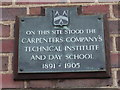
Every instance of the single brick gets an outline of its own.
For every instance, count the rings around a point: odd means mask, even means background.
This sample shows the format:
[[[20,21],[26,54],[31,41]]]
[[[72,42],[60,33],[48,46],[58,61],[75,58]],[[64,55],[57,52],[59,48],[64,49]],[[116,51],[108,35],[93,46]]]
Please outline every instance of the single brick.
[[[117,77],[119,87],[120,85],[120,70],[117,71]]]
[[[118,55],[118,65],[120,68],[120,52]]]
[[[117,51],[120,51],[120,37],[116,37],[116,45]]]
[[[103,3],[107,2],[112,3],[115,1],[119,1],[117,0],[112,1],[114,0],[98,0],[98,2]]]
[[[29,4],[29,1],[27,0],[16,0],[16,4]]]
[[[113,37],[110,37],[110,51],[113,51]]]
[[[35,80],[33,81],[29,81],[27,86],[29,87],[27,88],[54,88],[55,86],[55,82],[52,80]]]
[[[2,11],[2,19],[0,20],[15,20],[15,17],[18,16],[22,16],[26,15],[26,8],[0,8]]]
[[[2,74],[0,74],[0,90],[2,87]]]
[[[110,79],[76,79],[68,80],[64,80],[61,82],[56,83],[56,87],[59,88],[71,88],[76,87],[74,88],[83,87],[103,87],[112,86],[112,78],[108,78]]]
[[[48,4],[50,3],[44,2],[32,2],[21,0],[17,0],[16,3],[18,5],[22,5],[35,4]]]
[[[21,4],[19,5],[26,4],[54,4],[60,2],[66,2],[66,0],[49,0],[51,1],[45,0],[38,0],[34,1],[26,0],[16,0],[16,4]]]
[[[0,23],[0,37],[9,37],[10,35],[10,25],[1,25]]]
[[[118,68],[120,67],[119,58],[118,58],[120,55],[120,53],[111,53],[110,56],[111,63],[111,67]]]
[[[120,5],[113,5],[113,11],[114,15],[116,18],[120,18]]]
[[[120,89],[116,88],[111,87],[113,88],[110,87],[108,88],[102,88],[104,87],[100,88],[102,87],[98,88],[94,87],[90,88],[92,87],[88,88],[83,87],[85,88],[78,87],[80,88],[76,88],[72,87],[74,88],[61,88],[63,89],[59,88],[46,88],[32,89],[1,89],[4,90],[120,90]]]
[[[11,5],[12,4],[12,0],[10,0],[6,2],[5,1],[6,0],[1,1],[3,2],[0,2],[0,6],[4,6]]]
[[[41,15],[41,7],[33,7],[31,8],[30,9],[30,15]]]
[[[74,88],[61,88],[63,89],[59,88],[42,88],[36,89],[38,88],[28,89],[29,88],[21,89],[1,89],[4,90],[120,90],[120,89],[116,88],[112,88],[114,87],[110,88],[105,88],[101,87],[103,88],[99,87],[101,88],[96,87],[98,88],[94,87],[87,88],[83,87],[85,88],[78,87],[80,88],[76,88],[72,87]]]
[[[5,52],[3,53],[10,52],[14,52],[14,40],[0,40],[0,45],[2,45],[2,47],[0,47],[0,50],[3,50],[1,51],[0,52]]]
[[[8,71],[8,56],[0,56],[0,59],[3,59],[0,61],[2,61],[1,65],[2,63],[2,68],[1,66],[0,71]]]
[[[90,6],[83,6],[82,9],[82,14],[88,15],[87,14],[89,15],[90,14],[107,14],[108,18],[110,16],[109,13],[109,5],[94,5]]]
[[[116,34],[120,33],[120,27],[118,26],[120,22],[120,20],[118,21],[108,21],[108,25],[109,31],[111,34]]]
[[[85,2],[90,3],[94,2],[94,0],[70,0],[71,3],[77,3],[75,2],[79,3],[77,2],[83,3],[87,3]]]
[[[23,81],[14,81],[13,76],[13,74],[3,74],[2,77],[2,88],[24,88],[24,84]]]

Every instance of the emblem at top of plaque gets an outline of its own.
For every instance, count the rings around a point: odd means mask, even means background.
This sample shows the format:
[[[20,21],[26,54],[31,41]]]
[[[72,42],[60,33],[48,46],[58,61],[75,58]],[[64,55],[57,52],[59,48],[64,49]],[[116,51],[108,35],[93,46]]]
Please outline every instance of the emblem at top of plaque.
[[[68,17],[69,11],[67,10],[62,10],[64,11],[60,10],[59,11],[57,10],[53,10],[53,24],[56,26],[64,26],[68,25],[69,21]]]

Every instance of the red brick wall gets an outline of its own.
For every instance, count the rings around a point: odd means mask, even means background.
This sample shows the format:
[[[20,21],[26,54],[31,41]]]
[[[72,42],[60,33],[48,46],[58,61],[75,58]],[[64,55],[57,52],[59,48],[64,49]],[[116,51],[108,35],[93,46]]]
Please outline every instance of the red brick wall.
[[[70,0],[62,0],[62,2],[59,0],[52,2],[21,2],[25,0],[16,0],[18,2],[13,2],[10,0],[9,1],[11,2],[2,2],[0,5],[0,16],[3,15],[0,18],[0,45],[2,45],[2,47],[0,47],[0,61],[1,63],[0,74],[2,82],[0,82],[0,87],[2,84],[2,88],[80,88],[77,90],[81,90],[79,89],[84,87],[89,88],[111,88],[113,90],[112,88],[116,88],[120,88],[120,33],[120,5],[118,5],[118,2],[108,2],[94,2],[97,0],[87,3],[81,3],[79,2],[80,0],[71,0],[73,2],[70,2]],[[15,16],[26,15],[41,15],[41,7],[48,6],[74,6],[72,5],[80,6],[81,4],[82,8],[82,14],[107,14],[108,20],[109,23],[108,23],[110,35],[110,57],[111,65],[112,77],[108,79],[76,79],[52,80],[38,80],[20,81],[14,81],[13,78],[13,66],[14,60],[15,60],[13,56],[14,48],[14,30]],[[99,89],[94,89],[97,90]],[[113,89],[116,90],[118,89]]]

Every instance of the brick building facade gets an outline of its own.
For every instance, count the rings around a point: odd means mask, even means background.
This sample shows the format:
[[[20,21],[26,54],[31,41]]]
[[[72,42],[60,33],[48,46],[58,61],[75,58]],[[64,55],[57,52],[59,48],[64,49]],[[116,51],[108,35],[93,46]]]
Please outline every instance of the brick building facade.
[[[0,81],[1,88],[8,90],[25,90],[23,89],[32,90],[80,90],[120,90],[120,42],[120,3],[117,1],[112,0],[107,2],[93,0],[90,2],[85,1],[81,2],[81,0],[69,0],[55,1],[46,2],[48,1],[42,2],[28,2],[29,0],[25,2],[25,0],[23,3],[23,0],[12,0],[8,2],[7,2],[4,0],[2,1],[0,0],[0,46],[1,44],[0,51],[0,60],[1,66],[0,71],[0,75],[1,83]],[[14,31],[15,17],[18,16],[25,15],[29,15],[36,16],[41,15],[42,11],[41,8],[47,6],[51,6],[49,7],[56,6],[81,6],[81,9],[78,11],[79,13],[84,15],[89,14],[107,14],[109,30],[110,34],[110,52],[111,70],[112,74],[111,78],[105,79],[69,79],[45,80],[34,80],[14,81],[13,78],[13,64],[15,59],[14,58]]]

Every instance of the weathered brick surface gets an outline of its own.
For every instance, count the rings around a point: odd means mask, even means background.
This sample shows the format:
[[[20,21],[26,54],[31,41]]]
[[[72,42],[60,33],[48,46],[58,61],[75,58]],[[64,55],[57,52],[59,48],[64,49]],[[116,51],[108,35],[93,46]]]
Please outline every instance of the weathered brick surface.
[[[41,15],[41,7],[33,7],[31,8],[30,9],[30,15],[39,15],[37,16]]]
[[[2,88],[24,88],[24,84],[23,81],[14,81],[13,78],[13,74],[5,74],[3,75],[2,76]]]
[[[0,71],[7,71],[8,69],[8,56],[0,56],[0,59],[3,59],[1,60],[2,62],[2,68],[1,66]]]
[[[29,87],[27,88],[54,88],[55,86],[55,82],[51,80],[35,80],[33,81],[29,81],[27,86]]]
[[[0,23],[0,37],[9,37],[10,35],[10,25],[1,25]]]
[[[0,18],[0,20],[15,20],[15,17],[18,16],[22,16],[26,15],[26,8],[0,8],[2,11],[2,18]]]
[[[116,40],[116,45],[117,51],[120,51],[120,37],[117,37]]]
[[[116,18],[120,18],[120,5],[113,5],[113,11],[114,15]]]
[[[112,34],[116,34],[120,33],[120,25],[119,27],[120,21],[109,21],[108,24],[108,28],[110,33]]]
[[[95,5],[91,6],[83,6],[82,9],[82,14],[86,14],[84,15],[89,14],[107,14],[108,18],[110,16],[109,13],[109,5]]]
[[[0,52],[5,52],[3,53],[9,52],[13,52],[14,50],[14,40],[0,40],[0,45],[1,43],[2,47],[0,47],[0,50],[3,50]]]
[[[73,80],[75,79],[71,80],[64,80],[56,83],[56,87],[59,88],[69,88],[76,87],[74,88],[83,87],[100,87],[104,86],[105,87],[113,85],[112,84],[112,78],[108,79],[77,79]]]
[[[116,68],[120,67],[119,59],[120,53],[111,53],[110,55],[111,63],[111,67],[115,67]]]

